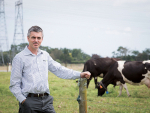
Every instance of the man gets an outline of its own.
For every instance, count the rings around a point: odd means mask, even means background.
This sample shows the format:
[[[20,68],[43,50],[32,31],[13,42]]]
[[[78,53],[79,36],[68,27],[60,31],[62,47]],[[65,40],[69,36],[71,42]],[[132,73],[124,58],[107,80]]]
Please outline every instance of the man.
[[[89,79],[91,74],[89,73],[91,72],[84,72],[80,73],[80,72],[69,69],[62,66],[57,62],[52,59],[47,52],[39,49],[40,46],[43,40],[43,30],[38,26],[32,26],[28,31],[27,37],[29,44],[25,49],[16,55],[13,60],[12,64],[12,68],[10,82],[10,90],[14,95],[19,102],[19,113],[55,113],[55,111],[53,105],[53,98],[50,94],[48,80],[48,70],[55,74],[57,76],[63,79],[72,79],[85,78]]]

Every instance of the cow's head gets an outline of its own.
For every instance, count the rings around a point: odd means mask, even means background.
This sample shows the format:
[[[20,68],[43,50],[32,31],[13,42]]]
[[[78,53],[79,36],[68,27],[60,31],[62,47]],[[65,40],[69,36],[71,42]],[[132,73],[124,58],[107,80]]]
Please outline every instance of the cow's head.
[[[145,66],[148,71],[150,71],[150,63],[148,62],[147,63],[146,61]]]
[[[146,71],[147,69],[147,74],[150,75],[150,60],[146,60],[148,61],[143,61]]]
[[[105,92],[106,90],[107,92],[107,89],[102,82],[98,82],[97,88],[98,90],[98,96],[102,96]]]

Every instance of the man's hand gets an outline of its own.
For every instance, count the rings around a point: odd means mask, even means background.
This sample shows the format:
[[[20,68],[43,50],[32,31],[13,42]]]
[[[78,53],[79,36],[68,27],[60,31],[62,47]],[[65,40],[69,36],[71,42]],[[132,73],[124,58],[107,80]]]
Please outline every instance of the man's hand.
[[[23,104],[26,100],[26,99],[22,101],[21,104]]]
[[[82,77],[80,78],[85,78],[89,79],[91,74],[91,73],[87,71],[85,72],[81,72],[80,76]]]

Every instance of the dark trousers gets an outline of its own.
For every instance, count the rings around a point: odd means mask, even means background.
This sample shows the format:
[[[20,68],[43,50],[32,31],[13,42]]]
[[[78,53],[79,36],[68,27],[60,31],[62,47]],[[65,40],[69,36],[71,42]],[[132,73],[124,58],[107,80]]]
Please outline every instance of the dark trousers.
[[[53,106],[53,97],[49,95],[46,95],[42,97],[34,97],[30,96],[32,97],[27,97],[27,98],[23,104],[20,104],[19,102],[19,113],[56,113]]]

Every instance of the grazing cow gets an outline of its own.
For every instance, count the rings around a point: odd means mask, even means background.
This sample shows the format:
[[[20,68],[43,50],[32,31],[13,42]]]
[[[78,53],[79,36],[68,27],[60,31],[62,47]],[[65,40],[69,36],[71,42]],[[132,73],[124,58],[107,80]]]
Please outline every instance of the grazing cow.
[[[98,75],[100,77],[106,76],[105,75],[107,72],[110,66],[111,65],[116,61],[114,60],[119,60],[121,59],[113,58],[101,58],[97,55],[93,55],[91,59],[85,62],[83,72],[85,71],[89,71],[91,74],[90,78],[88,79],[87,80],[87,88],[88,88],[90,81],[94,76],[95,87],[96,89],[97,83],[97,79]]]
[[[107,87],[112,81],[116,81],[116,85],[120,85],[120,92],[119,96],[120,96],[122,92],[122,88],[124,87],[126,89],[128,97],[129,95],[130,97],[129,91],[128,93],[127,85],[124,83],[128,83],[132,85],[140,85],[145,84],[149,89],[150,87],[150,60],[146,61],[129,61],[131,62],[127,61],[118,61],[110,66],[110,70],[108,72],[105,76],[100,83],[99,82],[97,87],[98,89],[98,96],[102,96],[105,92],[106,90],[107,92]]]

